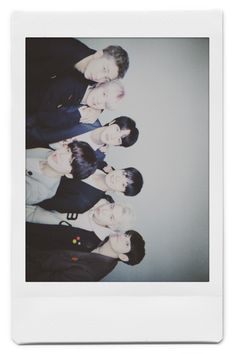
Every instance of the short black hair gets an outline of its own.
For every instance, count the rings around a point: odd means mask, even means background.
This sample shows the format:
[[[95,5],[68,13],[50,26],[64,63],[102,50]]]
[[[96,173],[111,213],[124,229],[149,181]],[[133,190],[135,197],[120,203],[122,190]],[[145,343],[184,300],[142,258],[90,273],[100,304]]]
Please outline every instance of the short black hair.
[[[122,170],[125,172],[125,175],[131,182],[127,184],[126,188],[125,189],[124,194],[128,196],[134,196],[138,194],[142,188],[143,184],[143,178],[141,173],[136,169],[132,167],[129,167]]]
[[[125,263],[131,265],[135,265],[141,262],[141,261],[144,257],[145,253],[145,242],[142,237],[139,233],[133,230],[129,230],[124,233],[131,236],[130,240],[131,242],[131,250],[127,253],[125,254],[127,255],[129,259],[127,262],[123,261]]]
[[[118,68],[118,78],[123,78],[128,69],[129,65],[129,60],[128,53],[120,46],[111,45],[102,50],[104,54],[112,56],[115,60],[116,64]]]
[[[89,144],[85,142],[81,141],[74,141],[67,145],[71,149],[72,155],[73,160],[71,164],[72,168],[71,173],[72,174],[74,178],[83,179],[87,178],[88,177],[96,171],[97,167],[97,160],[95,152]]]
[[[120,130],[130,130],[130,133],[126,136],[121,139],[122,141],[121,145],[119,146],[127,147],[132,146],[137,140],[139,135],[139,131],[136,126],[136,122],[132,119],[129,117],[125,116],[121,116],[116,118],[112,121],[112,124],[117,124],[120,128]],[[107,126],[111,125],[111,122],[105,125],[103,126]]]

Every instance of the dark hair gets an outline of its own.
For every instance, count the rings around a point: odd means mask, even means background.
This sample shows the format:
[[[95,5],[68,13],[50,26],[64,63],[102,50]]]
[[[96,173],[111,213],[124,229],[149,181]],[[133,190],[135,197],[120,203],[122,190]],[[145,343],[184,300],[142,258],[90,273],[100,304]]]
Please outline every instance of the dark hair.
[[[136,169],[132,167],[131,167],[123,169],[124,173],[125,171],[125,175],[130,181],[127,185],[125,189],[124,194],[128,196],[134,196],[138,194],[142,188],[143,184],[143,178],[141,173]]]
[[[127,253],[126,254],[128,257],[129,259],[126,263],[124,260],[124,263],[131,265],[139,264],[144,257],[145,253],[145,242],[142,237],[139,233],[133,230],[129,230],[124,233],[131,236],[130,240],[131,242],[131,250]]]
[[[74,178],[83,179],[87,178],[88,177],[96,171],[97,167],[97,161],[95,152],[89,144],[85,142],[81,141],[74,141],[67,145],[71,149],[72,155],[73,160],[71,164],[72,168],[71,174],[72,174]]]
[[[139,135],[139,131],[136,126],[136,124],[134,120],[128,117],[124,116],[121,116],[116,118],[112,121],[112,124],[117,124],[120,128],[120,130],[130,130],[130,133],[126,136],[122,138],[122,142],[120,146],[127,147],[132,146],[137,140]],[[107,123],[109,124],[103,125],[105,126],[109,126],[111,123]]]
[[[118,78],[123,78],[125,74],[128,69],[129,65],[129,60],[128,53],[120,46],[111,45],[102,50],[104,54],[112,56],[115,60],[116,64],[118,68]]]

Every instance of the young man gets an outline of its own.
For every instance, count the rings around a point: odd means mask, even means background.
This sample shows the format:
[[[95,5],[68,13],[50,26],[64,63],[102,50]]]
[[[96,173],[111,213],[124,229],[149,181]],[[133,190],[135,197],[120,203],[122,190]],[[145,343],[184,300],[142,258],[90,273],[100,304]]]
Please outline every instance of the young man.
[[[55,151],[49,149],[39,148],[26,150],[26,204],[30,205],[38,203],[55,195],[57,189],[59,185],[62,176],[66,176],[68,178],[75,178],[80,179],[87,178],[90,174],[94,173],[97,167],[97,163],[96,156],[92,148],[85,142],[75,141]]]
[[[73,38],[26,38],[26,60],[27,78],[33,80],[52,79],[59,75],[63,75],[75,68],[77,70],[87,79],[96,82],[104,82],[116,79],[117,78],[123,78],[129,66],[129,60],[127,52],[122,47],[111,45],[100,51],[96,51],[88,47],[80,41]]]
[[[38,206],[26,206],[26,220],[27,222],[56,225],[67,225],[94,232],[102,241],[106,237],[109,229],[117,231],[128,227],[132,221],[133,217],[133,212],[131,208],[120,203],[111,202],[102,198],[93,208],[83,214],[71,213],[60,213],[56,211],[48,211]]]
[[[47,210],[55,210],[62,213],[83,213],[91,208],[101,199],[106,198],[108,192],[120,192],[127,196],[134,196],[138,194],[142,188],[143,184],[143,179],[141,173],[136,169],[130,166],[129,168],[113,170],[107,173],[103,172],[103,170],[97,169],[94,174],[82,181],[73,179],[62,178],[60,184],[54,197],[43,201],[38,205]]]
[[[110,145],[128,147],[133,145],[137,141],[139,134],[139,130],[137,129],[135,121],[130,118],[125,116],[116,118],[102,127],[101,124],[98,120],[93,124],[78,124],[68,129],[52,129],[37,127],[36,126],[27,128],[27,148],[38,147],[50,147],[54,149],[58,148],[69,142],[77,140],[78,141],[84,141],[90,144],[90,145],[96,152],[97,160],[104,160],[106,152]]]
[[[36,251],[32,249],[27,249],[26,266],[26,281],[68,281],[72,282],[77,281],[99,281],[112,271],[118,263],[119,260],[130,265],[135,265],[141,262],[145,254],[145,243],[142,237],[137,231],[130,230],[123,233],[117,233],[109,236],[96,248],[91,252],[84,252],[63,250],[43,251]]]
[[[82,134],[79,134],[56,143],[49,144],[51,148],[55,149],[64,144],[73,141],[84,141],[88,142],[95,151],[99,149],[106,152],[109,146],[121,146],[128,147],[133,145],[137,141],[139,133],[135,121],[130,118],[125,116],[121,116],[112,120],[112,121],[103,126],[93,129],[92,128],[88,131]],[[83,130],[86,131],[87,127]],[[80,128],[82,131],[83,127]],[[105,149],[101,149],[105,147]]]
[[[115,109],[119,101],[124,97],[125,93],[123,85],[119,80],[93,85],[89,85],[88,81],[81,81],[76,71],[71,74],[63,77],[56,78],[46,87],[42,90],[39,89],[35,95],[31,94],[28,98],[26,111],[27,121],[35,121],[37,125],[41,126],[59,128],[67,128],[80,122],[89,123],[93,123],[98,117],[103,109]]]

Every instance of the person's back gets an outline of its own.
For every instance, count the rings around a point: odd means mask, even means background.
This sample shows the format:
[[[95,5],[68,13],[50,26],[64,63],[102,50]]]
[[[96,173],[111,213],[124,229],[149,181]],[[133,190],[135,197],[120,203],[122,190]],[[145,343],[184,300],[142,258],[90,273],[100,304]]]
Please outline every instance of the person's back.
[[[27,80],[39,80],[48,79],[60,75],[64,75],[74,68],[74,64],[95,53],[95,50],[88,47],[83,43],[73,38],[67,38],[39,37],[37,38],[26,38],[26,58]]]

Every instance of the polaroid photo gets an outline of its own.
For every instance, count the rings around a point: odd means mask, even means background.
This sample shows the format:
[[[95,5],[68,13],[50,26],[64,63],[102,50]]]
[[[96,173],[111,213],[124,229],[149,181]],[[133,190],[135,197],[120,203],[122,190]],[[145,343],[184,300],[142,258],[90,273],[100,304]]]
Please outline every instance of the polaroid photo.
[[[222,338],[223,208],[222,163],[222,14],[217,11],[203,12],[103,13],[14,13],[12,17],[12,167],[13,171],[12,236],[12,338],[17,344],[36,343],[88,343],[219,342]]]

